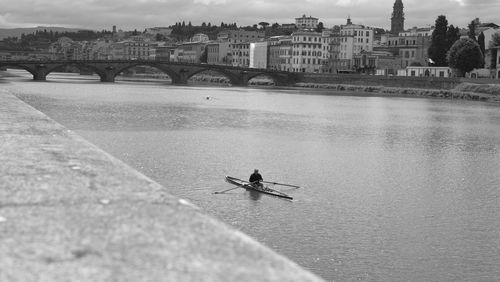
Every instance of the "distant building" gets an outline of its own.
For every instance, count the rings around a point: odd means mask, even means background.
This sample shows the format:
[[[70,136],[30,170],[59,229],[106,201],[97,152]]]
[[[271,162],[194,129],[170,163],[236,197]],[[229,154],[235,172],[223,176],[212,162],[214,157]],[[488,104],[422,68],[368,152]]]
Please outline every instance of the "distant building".
[[[252,42],[254,43],[250,43],[249,50],[249,67],[252,68],[266,69],[268,64],[268,42]]]
[[[395,35],[399,35],[400,32],[404,31],[404,19],[405,21],[404,14],[404,7],[402,1],[403,0],[396,0],[393,6],[393,11],[391,19],[391,34]]]
[[[230,46],[231,44],[228,42],[212,42],[207,44],[207,63],[209,64],[220,65],[231,65],[232,63],[232,56]]]
[[[151,28],[147,28],[145,33],[153,35],[160,34],[166,37],[170,36],[172,29],[167,27],[155,27]]]
[[[209,40],[209,39],[208,35],[200,33],[197,34],[195,34],[192,38],[191,36],[190,42],[208,42]]]
[[[290,71],[292,59],[292,36],[288,36],[277,36],[271,37],[267,40],[268,44],[268,67],[266,68],[273,70]]]
[[[292,71],[293,51],[293,41],[292,36],[288,36],[280,38],[279,43],[279,49],[280,63],[279,70],[291,72]]]
[[[292,24],[282,24],[280,27],[280,29],[295,29],[297,28],[296,24],[290,23]]]
[[[413,36],[430,37],[432,34],[434,30],[434,28],[432,27],[427,27],[423,28],[413,27],[411,29],[399,32],[399,35],[397,36],[408,37]]]
[[[313,29],[317,27],[318,23],[318,18],[312,17],[310,16],[308,17],[307,18],[305,14],[303,16],[295,19],[295,26],[300,29]]]
[[[407,76],[428,77],[450,77],[452,73],[451,69],[449,67],[419,66],[410,66],[403,70],[398,75]]]
[[[219,32],[217,36],[217,40],[220,41],[227,41],[233,44],[235,43],[256,42],[261,41],[263,40],[265,36],[265,32],[261,30],[255,31],[257,30],[246,31],[248,30],[239,29],[237,30],[227,30]]]
[[[395,75],[401,67],[401,58],[398,56],[394,56],[391,52],[377,51],[362,51],[361,53],[354,55],[354,67],[357,73],[373,74],[382,75]]]
[[[401,57],[401,61],[402,65],[399,67],[403,68],[414,65],[421,66],[426,66],[428,59],[427,51],[430,45],[431,40],[431,36],[422,36],[418,35],[406,36],[400,36],[384,35],[381,42],[383,42],[381,45],[374,48],[375,51],[382,51],[391,52],[393,55]]]
[[[39,50],[35,51],[9,50],[4,48],[0,48],[0,60],[49,60],[53,58],[53,54],[48,52],[49,51],[41,51]]]
[[[292,34],[292,65],[291,70],[294,72],[304,72],[317,73],[321,71],[322,61],[322,34],[316,32],[304,30],[300,30]]]
[[[153,60],[155,59],[152,53],[154,47],[151,42],[147,41],[141,37],[134,37],[130,40],[122,41],[124,48],[124,55],[125,55],[124,59],[131,60]]]
[[[349,17],[346,24],[341,26],[340,35],[341,37],[340,48],[339,69],[348,70],[353,68],[353,61],[354,55],[358,54],[362,51],[367,51],[369,52],[373,50],[374,37],[374,33],[373,28],[368,27],[361,25],[353,24]]]
[[[76,58],[75,54],[78,49],[80,46],[80,44],[67,37],[60,37],[57,41],[53,43],[49,46],[48,51],[51,55],[51,59],[60,60],[72,60],[76,59]]]
[[[369,53],[369,54],[375,58],[376,75],[396,75],[401,68],[402,63],[401,62],[401,58],[398,56],[396,56],[389,52],[379,51],[374,51]]]
[[[340,32],[340,28],[341,27],[337,26],[332,29],[324,30],[322,33],[322,73],[336,73],[339,68],[340,48],[341,39]]]
[[[126,59],[125,51],[125,47],[123,42],[117,42],[112,44],[111,44],[108,49],[108,59],[115,60]]]
[[[186,42],[179,45],[174,52],[175,56],[175,62],[192,63],[201,63],[201,58],[204,52],[205,52],[205,48],[207,44],[206,42]]]
[[[496,69],[495,67],[496,77],[498,79],[500,79],[500,46],[498,46],[493,48],[497,50],[496,54],[497,52],[496,61]]]
[[[267,57],[268,63],[267,68],[273,70],[280,70],[280,62],[281,64],[280,55],[280,40],[279,40],[281,36],[275,36],[267,39],[268,45],[268,59]]]
[[[156,46],[155,56],[155,60],[158,61],[164,61],[168,62],[169,61],[173,61],[172,54],[174,54],[174,50],[178,47],[170,44],[168,45],[160,45]]]
[[[100,39],[93,41],[82,41],[76,42],[74,51],[73,52],[73,59],[80,60],[105,60],[110,59],[110,48],[113,43],[109,40],[105,39]]]
[[[232,65],[236,67],[249,67],[249,61],[250,43],[248,42],[244,42],[240,43],[232,43],[231,45],[232,59]]]

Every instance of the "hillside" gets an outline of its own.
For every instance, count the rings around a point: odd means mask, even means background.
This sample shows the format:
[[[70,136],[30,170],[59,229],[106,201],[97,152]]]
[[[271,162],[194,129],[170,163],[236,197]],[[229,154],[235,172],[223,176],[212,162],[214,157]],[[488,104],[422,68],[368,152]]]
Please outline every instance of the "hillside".
[[[3,40],[4,38],[11,37],[20,37],[22,33],[26,34],[30,34],[33,33],[37,31],[42,31],[44,30],[56,32],[75,32],[79,30],[84,30],[82,29],[69,28],[59,27],[50,27],[38,26],[40,27],[26,28],[18,28],[6,29],[0,28],[0,40]]]

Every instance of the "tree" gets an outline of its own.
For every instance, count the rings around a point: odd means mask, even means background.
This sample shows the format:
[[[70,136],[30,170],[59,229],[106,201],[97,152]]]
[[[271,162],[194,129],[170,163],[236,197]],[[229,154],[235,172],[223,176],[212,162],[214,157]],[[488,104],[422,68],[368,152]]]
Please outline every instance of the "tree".
[[[480,47],[481,52],[483,56],[483,60],[484,58],[486,53],[485,46],[485,37],[483,32],[481,32],[479,36],[477,41]],[[484,67],[484,60],[483,62],[481,67]]]
[[[200,57],[200,62],[203,63],[207,63],[208,59],[208,46],[205,46],[204,50],[201,56]]]
[[[158,41],[164,41],[166,39],[165,36],[159,33],[158,32],[155,36],[155,40]]]
[[[483,54],[484,56],[485,52],[485,36],[483,32],[481,32],[478,37],[478,40],[477,41],[480,47],[481,51]]]
[[[476,41],[477,41],[476,36],[476,25],[477,23],[474,19],[468,26],[469,30],[468,33],[468,37],[473,40]]]
[[[470,71],[481,66],[483,62],[483,55],[477,42],[469,38],[462,38],[453,44],[447,56],[447,60],[450,66],[458,71],[459,76],[464,76],[466,72]]]
[[[447,38],[448,22],[445,15],[440,15],[436,20],[435,24],[435,28],[432,34],[431,38],[431,42],[430,46],[428,50],[428,54],[429,58],[433,60],[436,66],[447,66],[446,55],[447,49],[447,43],[448,45]]]
[[[460,29],[459,27],[455,27],[452,25],[451,24],[448,28],[446,36],[447,44],[447,48],[445,49],[449,50],[454,43],[458,40],[460,39]]]
[[[259,25],[263,27],[261,28],[265,30],[267,26],[271,25],[267,22],[261,22],[257,25]]]
[[[315,29],[316,32],[322,32],[324,30],[324,26],[322,22],[319,22],[317,25],[317,27]]]

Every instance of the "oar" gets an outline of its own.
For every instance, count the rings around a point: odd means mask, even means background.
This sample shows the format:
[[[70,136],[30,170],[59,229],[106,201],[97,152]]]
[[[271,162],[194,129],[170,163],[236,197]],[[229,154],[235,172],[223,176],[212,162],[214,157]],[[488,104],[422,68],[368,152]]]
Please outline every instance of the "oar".
[[[243,188],[241,187],[237,186],[239,187],[232,188],[222,191],[218,192],[214,192],[214,194],[220,194],[233,190],[240,188]]]
[[[263,181],[262,182],[271,184],[285,186],[297,188],[301,188],[302,187],[294,185],[279,183],[275,182],[271,182]]]

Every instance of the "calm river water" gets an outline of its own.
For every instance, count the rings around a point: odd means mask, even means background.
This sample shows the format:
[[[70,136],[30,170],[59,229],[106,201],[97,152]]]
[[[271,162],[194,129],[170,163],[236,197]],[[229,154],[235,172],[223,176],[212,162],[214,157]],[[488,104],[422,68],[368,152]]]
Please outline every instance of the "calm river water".
[[[272,90],[237,88],[178,87],[156,83],[119,82],[111,84],[97,82],[97,78],[88,78],[51,75],[48,82],[32,82],[29,77],[3,78],[1,86],[10,90],[23,100],[103,149],[162,184],[173,194],[189,199],[210,214],[239,229],[327,280],[344,281],[500,281],[500,105],[474,102],[421,99],[314,95],[303,90]],[[296,190],[283,189],[296,199],[292,202],[239,190],[215,196],[213,192],[231,188],[224,180],[225,174],[246,179],[255,168],[259,168],[265,180],[295,184],[304,187]]]

